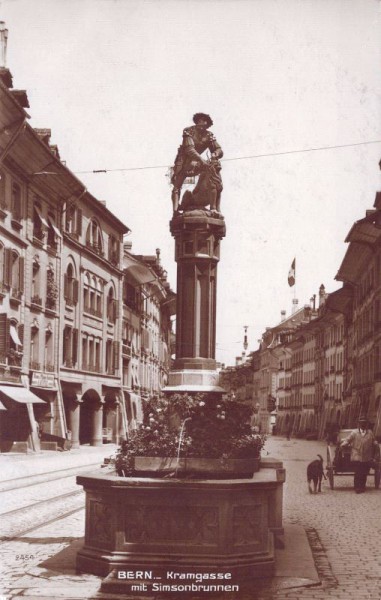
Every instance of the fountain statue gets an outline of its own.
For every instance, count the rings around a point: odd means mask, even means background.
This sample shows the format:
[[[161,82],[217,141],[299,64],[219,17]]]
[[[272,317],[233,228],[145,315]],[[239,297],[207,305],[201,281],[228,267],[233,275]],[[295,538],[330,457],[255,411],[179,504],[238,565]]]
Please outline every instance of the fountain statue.
[[[219,159],[223,157],[223,152],[214,135],[207,129],[214,124],[211,117],[204,113],[197,113],[192,117],[195,125],[184,129],[182,143],[178,149],[173,169],[173,174],[171,180],[173,187],[172,194],[173,212],[190,210],[210,206],[211,211],[220,212],[220,199],[223,186],[220,174],[221,166]],[[199,176],[198,182],[193,191],[187,190],[184,194],[180,205],[180,195],[183,184],[187,177],[197,176]],[[207,149],[210,153],[209,159],[205,160],[202,155]]]

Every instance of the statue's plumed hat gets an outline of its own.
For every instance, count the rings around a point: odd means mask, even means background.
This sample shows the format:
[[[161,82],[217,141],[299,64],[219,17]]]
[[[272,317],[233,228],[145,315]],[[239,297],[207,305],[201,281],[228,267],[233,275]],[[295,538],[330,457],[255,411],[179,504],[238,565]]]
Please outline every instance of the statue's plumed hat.
[[[203,113],[197,113],[193,115],[193,121],[196,125],[200,119],[203,119],[207,121],[207,127],[211,127],[213,124],[213,122],[210,116],[210,115]]]

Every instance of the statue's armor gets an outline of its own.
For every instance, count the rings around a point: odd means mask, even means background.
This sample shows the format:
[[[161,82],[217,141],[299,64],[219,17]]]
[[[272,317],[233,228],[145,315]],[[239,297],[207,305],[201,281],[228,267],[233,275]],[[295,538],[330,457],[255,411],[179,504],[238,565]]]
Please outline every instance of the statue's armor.
[[[218,159],[222,157],[223,153],[221,148],[212,132],[205,130],[199,130],[194,126],[183,129],[183,143],[178,149],[177,155],[175,161],[172,182],[175,186],[177,182],[177,177],[181,174],[183,178],[199,174],[202,160],[201,155],[206,149],[209,149],[213,157]]]

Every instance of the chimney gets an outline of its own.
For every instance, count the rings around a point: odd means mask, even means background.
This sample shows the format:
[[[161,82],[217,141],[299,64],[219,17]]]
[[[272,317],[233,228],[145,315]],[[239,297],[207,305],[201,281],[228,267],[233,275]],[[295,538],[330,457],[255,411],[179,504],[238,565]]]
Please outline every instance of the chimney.
[[[305,304],[307,305],[304,305],[304,319],[310,321],[311,319],[311,315],[312,309],[310,305],[309,304]]]
[[[326,297],[325,287],[322,283],[319,289],[319,307],[323,305],[325,303]]]
[[[243,355],[245,355],[248,347],[248,339],[247,334],[248,326],[244,326],[244,341],[243,345],[244,351]]]
[[[160,248],[157,248],[156,251],[157,263],[160,264],[160,256],[161,252]]]
[[[281,321],[283,322],[286,318],[286,310],[282,310],[281,313]]]
[[[8,29],[6,29],[5,23],[4,21],[0,21],[0,40],[1,50],[0,63],[0,67],[6,67],[7,42],[8,38]]]
[[[296,314],[295,313],[298,309],[298,299],[294,298],[292,301],[292,314]]]

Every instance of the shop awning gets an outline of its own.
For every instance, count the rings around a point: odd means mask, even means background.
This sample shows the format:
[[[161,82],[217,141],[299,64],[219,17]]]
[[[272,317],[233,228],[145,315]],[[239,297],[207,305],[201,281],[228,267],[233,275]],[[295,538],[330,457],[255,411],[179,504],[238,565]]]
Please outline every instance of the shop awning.
[[[10,335],[14,343],[19,346],[22,346],[22,343],[18,335],[18,333],[14,325],[11,325],[10,328]]]
[[[33,393],[28,389],[24,387],[8,386],[0,386],[0,392],[10,399],[20,403],[28,404],[29,403],[35,404],[40,403],[44,404],[45,402]]]
[[[48,221],[50,225],[54,231],[57,237],[62,238],[62,235],[60,231],[55,224],[52,218],[48,215]]]
[[[131,276],[138,284],[142,285],[146,283],[152,283],[158,281],[158,276],[154,274],[152,270],[146,265],[141,261],[139,261],[130,256],[124,256],[124,270],[131,275]]]
[[[34,209],[36,212],[38,217],[43,225],[47,228],[49,227],[49,225],[45,218],[42,215],[38,207],[35,204]]]

